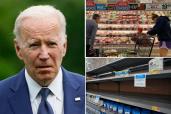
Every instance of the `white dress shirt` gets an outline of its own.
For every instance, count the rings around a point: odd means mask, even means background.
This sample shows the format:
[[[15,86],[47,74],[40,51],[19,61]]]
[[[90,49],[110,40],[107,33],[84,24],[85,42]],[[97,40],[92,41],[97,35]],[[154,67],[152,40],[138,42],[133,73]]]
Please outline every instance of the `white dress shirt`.
[[[63,101],[63,94],[64,96],[63,87],[63,77],[61,67],[59,71],[59,72],[56,77],[53,81],[48,87],[51,91],[52,92],[49,96],[48,94],[47,100],[51,106],[53,110],[54,114],[64,114],[63,108],[64,110]],[[25,76],[29,91],[30,98],[32,110],[33,112],[33,114],[37,114],[40,102],[41,102],[41,95],[38,95],[38,94],[42,87],[35,81],[30,77],[26,69],[25,70]]]

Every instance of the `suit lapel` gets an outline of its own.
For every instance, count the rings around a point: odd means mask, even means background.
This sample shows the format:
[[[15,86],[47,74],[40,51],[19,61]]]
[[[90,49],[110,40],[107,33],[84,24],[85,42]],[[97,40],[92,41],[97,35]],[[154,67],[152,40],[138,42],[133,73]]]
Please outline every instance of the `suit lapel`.
[[[80,103],[81,103],[78,99],[78,101],[75,99],[80,98],[81,98],[79,88],[80,87],[79,83],[76,82],[71,79],[73,78],[69,73],[69,72],[64,69],[62,69],[63,71],[63,82],[64,86],[63,84],[64,88],[64,114],[72,114],[73,112],[75,113],[73,114],[78,114],[76,113],[75,112],[79,112],[77,113],[80,114],[81,112]]]
[[[17,76],[16,81],[12,84],[11,85],[11,89],[13,92],[14,93],[10,95],[12,96],[9,96],[9,102],[14,113],[15,114],[32,114],[32,110],[30,100],[29,93],[27,85],[24,74],[24,70],[22,70]]]

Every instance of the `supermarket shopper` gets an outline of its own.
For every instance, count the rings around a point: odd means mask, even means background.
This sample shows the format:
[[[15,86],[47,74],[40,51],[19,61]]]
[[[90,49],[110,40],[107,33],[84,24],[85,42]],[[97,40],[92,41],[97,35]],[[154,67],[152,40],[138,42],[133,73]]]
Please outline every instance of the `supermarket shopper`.
[[[58,10],[51,6],[47,5],[39,5],[30,7],[20,13],[16,20],[14,30],[15,38],[14,42],[17,55],[20,59],[24,62],[25,66],[19,73],[12,77],[2,81],[0,81],[0,114],[85,114],[85,104],[84,100],[85,94],[84,78],[80,75],[66,70],[61,65],[63,58],[65,55],[67,47],[66,30],[66,24],[64,15]]]
[[[92,19],[87,19],[86,22],[86,56],[88,57],[93,56],[93,47],[95,39],[98,26],[98,24],[100,20],[100,15],[98,14],[94,14],[92,17]]]
[[[168,17],[166,16],[158,16],[157,14],[153,13],[152,15],[152,19],[155,23],[154,27],[150,30],[146,33],[148,34],[151,35],[153,35],[157,34],[159,42],[159,49],[160,47],[159,52],[161,57],[163,57],[167,56],[168,52],[168,49],[171,49],[171,32],[170,21]]]

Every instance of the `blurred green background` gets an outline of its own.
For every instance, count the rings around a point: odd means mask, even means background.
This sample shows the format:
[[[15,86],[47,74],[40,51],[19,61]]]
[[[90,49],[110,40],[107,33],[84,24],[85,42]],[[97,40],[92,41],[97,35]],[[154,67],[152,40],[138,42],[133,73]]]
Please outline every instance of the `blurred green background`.
[[[4,79],[19,72],[24,66],[24,65],[17,57],[14,49],[13,40],[14,36],[13,33],[13,29],[15,20],[19,13],[25,9],[30,6],[44,4],[52,5],[63,12],[66,18],[67,24],[68,47],[67,54],[63,61],[63,66],[67,69],[71,71],[80,73],[84,75],[85,66],[84,63],[84,0],[0,0],[0,80]]]

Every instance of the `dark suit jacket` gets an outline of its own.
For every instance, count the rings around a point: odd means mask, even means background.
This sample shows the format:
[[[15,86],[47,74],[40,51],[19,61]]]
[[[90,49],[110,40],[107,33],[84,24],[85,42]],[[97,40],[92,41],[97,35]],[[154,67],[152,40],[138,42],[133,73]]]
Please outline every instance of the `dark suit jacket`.
[[[28,88],[25,78],[24,70],[23,70],[15,76],[12,77],[8,79],[4,80],[0,82],[0,114],[32,114],[32,110],[30,100]],[[84,114],[85,112],[85,82],[84,77],[79,75],[75,73],[70,72],[62,68],[63,76],[64,97],[64,114]],[[81,100],[79,101],[75,101],[75,97],[76,98],[79,97],[80,97]]]

